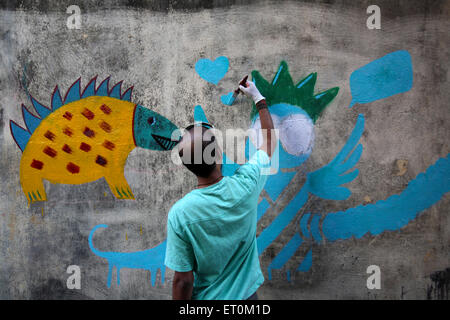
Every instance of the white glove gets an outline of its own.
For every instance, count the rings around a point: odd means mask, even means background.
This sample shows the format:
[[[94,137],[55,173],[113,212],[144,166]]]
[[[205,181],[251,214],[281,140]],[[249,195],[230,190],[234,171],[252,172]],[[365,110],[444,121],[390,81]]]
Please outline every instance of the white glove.
[[[254,82],[250,81],[247,81],[246,83],[247,87],[240,85],[239,88],[244,94],[252,98],[256,105],[259,101],[265,99],[265,97],[263,97],[255,85]]]

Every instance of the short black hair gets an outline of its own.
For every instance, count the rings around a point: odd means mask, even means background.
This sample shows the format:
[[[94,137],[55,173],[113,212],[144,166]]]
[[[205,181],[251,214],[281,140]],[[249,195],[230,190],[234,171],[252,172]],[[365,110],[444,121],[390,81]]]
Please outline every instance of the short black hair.
[[[185,148],[179,148],[179,155],[181,159],[184,166],[197,176],[206,178],[213,172],[216,167],[215,155],[216,147],[216,140],[210,129],[202,126],[196,126],[192,127],[189,127],[183,137],[190,134],[192,139],[195,130],[201,129],[201,156],[197,155],[195,158],[195,152],[200,150],[194,147],[194,142],[192,142],[187,154],[183,152]],[[207,148],[211,149],[211,155],[214,159],[212,162],[205,159],[204,154]]]

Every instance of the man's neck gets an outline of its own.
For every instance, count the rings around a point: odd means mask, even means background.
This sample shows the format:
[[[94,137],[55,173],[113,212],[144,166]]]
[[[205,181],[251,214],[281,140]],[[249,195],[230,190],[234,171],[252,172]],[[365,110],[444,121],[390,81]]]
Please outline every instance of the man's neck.
[[[221,171],[217,169],[216,169],[207,177],[197,177],[198,181],[198,187],[196,188],[202,188],[210,186],[220,181],[223,177]]]

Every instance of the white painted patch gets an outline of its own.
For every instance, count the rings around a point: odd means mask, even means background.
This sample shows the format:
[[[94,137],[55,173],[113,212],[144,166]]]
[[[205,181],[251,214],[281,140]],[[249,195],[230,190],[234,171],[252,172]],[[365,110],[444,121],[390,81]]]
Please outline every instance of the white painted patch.
[[[279,128],[280,132],[280,139],[284,149],[290,154],[298,156],[305,154],[310,154],[312,151],[315,136],[314,133],[314,125],[310,119],[306,115],[302,114],[291,114],[283,119]]]
[[[272,119],[274,124],[274,128],[279,130],[279,137],[284,150],[290,154],[297,156],[311,153],[313,148],[315,135],[314,134],[314,125],[309,117],[303,114],[292,114],[280,119],[277,115],[272,115]],[[261,146],[262,142],[261,123],[258,117],[252,125],[252,129],[254,129],[259,133],[257,138],[253,131],[249,136],[252,143],[258,148]]]

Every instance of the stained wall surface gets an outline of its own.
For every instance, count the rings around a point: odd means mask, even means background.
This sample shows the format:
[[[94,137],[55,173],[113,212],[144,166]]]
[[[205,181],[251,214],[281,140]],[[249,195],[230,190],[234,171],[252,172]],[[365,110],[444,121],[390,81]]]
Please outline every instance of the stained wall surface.
[[[193,122],[195,105],[198,118],[204,116],[220,130],[252,127],[252,103],[241,97],[231,106],[224,105],[220,99],[234,89],[241,77],[257,70],[261,76],[257,84],[271,98],[271,109],[284,133],[279,174],[269,179],[258,208],[258,245],[265,282],[258,292],[261,299],[447,299],[450,279],[450,157],[450,94],[448,62],[450,58],[450,1],[376,1],[381,11],[381,29],[367,28],[369,1],[44,1],[4,1],[0,3],[0,160],[2,185],[0,189],[0,299],[169,299],[173,272],[163,267],[167,214],[172,205],[197,184],[193,175],[171,160],[171,151],[162,151],[156,140],[145,140],[147,130],[164,137],[173,125],[182,128]],[[138,122],[133,111],[136,103],[158,113],[156,126]],[[373,265],[380,267],[381,289],[367,288],[368,268]],[[68,289],[69,265],[80,266],[81,289]],[[69,5],[80,6],[81,28],[68,29]],[[74,137],[63,133],[67,103],[73,103]],[[132,138],[141,134],[148,148],[134,148]],[[109,106],[118,118],[110,121],[102,105]],[[77,174],[96,180],[88,183],[76,179]],[[72,146],[74,161],[62,148]],[[99,85],[110,75],[109,87]],[[55,134],[54,141],[44,135],[49,131]],[[114,85],[123,80],[120,93]]]

